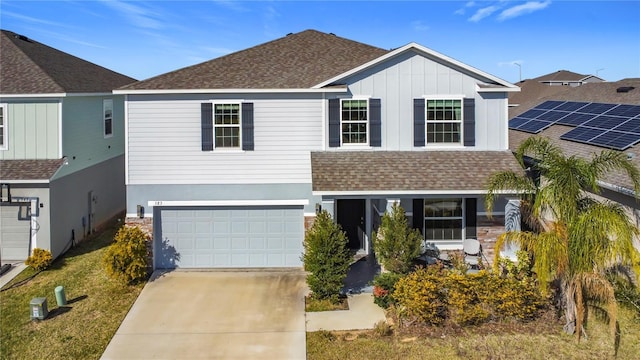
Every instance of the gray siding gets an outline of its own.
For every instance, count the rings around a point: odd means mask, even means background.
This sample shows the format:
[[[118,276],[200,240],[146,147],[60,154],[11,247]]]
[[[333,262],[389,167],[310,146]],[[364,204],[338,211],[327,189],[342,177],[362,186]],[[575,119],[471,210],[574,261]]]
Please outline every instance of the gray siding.
[[[67,156],[69,164],[63,168],[57,173],[57,177],[61,177],[124,154],[124,96],[75,96],[65,98],[63,102],[62,143],[63,156]],[[105,138],[103,124],[103,99],[113,99],[113,136]]]
[[[62,253],[71,241],[73,229],[76,241],[80,241],[91,230],[83,226],[83,216],[87,222],[89,210],[89,192],[92,191],[95,198],[93,206],[94,210],[94,218],[92,229],[99,226],[125,209],[124,164],[124,156],[117,157],[77,172],[71,175],[62,177],[50,183],[51,193],[51,211],[55,216],[55,221],[51,224],[52,244],[52,253],[56,256]]]
[[[37,101],[7,101],[8,148],[0,151],[0,160],[45,159],[59,159],[59,112],[60,102],[53,100],[39,100]]]
[[[22,184],[12,184],[11,189],[11,193],[12,197],[24,197],[37,198],[39,205],[37,212],[32,224],[28,221],[23,221],[28,230],[30,227],[35,240],[35,244],[30,245],[43,249],[51,251],[54,256],[57,256],[54,252],[55,247],[51,243],[50,222],[51,211],[50,192],[46,185]],[[4,237],[4,227],[0,232],[0,236]],[[18,259],[6,259],[9,260],[20,260]],[[17,211],[15,214],[17,218]]]
[[[369,96],[382,99],[382,150],[416,150],[413,145],[413,99],[431,95],[461,95],[467,98],[475,98],[476,112],[476,140],[474,150],[505,150],[508,149],[505,128],[507,121],[507,93],[479,94],[476,85],[483,80],[474,77],[460,69],[453,68],[414,52],[408,52],[364,72],[347,79],[352,96]]]
[[[212,96],[175,97],[147,96],[131,96],[128,108],[128,184],[162,184],[295,183],[311,183],[310,150],[322,149],[322,123],[324,103],[320,95],[300,96],[283,94],[278,98],[243,94],[237,96],[229,95],[228,99],[254,103],[254,129],[255,151],[231,151],[225,150],[201,151],[201,122],[200,102],[211,100]]]

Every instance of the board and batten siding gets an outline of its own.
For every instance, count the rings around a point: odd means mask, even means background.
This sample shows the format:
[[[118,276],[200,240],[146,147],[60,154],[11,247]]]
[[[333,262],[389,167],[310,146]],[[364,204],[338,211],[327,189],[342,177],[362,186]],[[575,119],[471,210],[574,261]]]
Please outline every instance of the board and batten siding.
[[[157,96],[130,96],[128,104],[128,184],[259,184],[282,183],[311,183],[310,151],[322,149],[322,123],[324,102],[320,95],[308,98],[294,96],[284,99],[263,97],[249,98],[245,94],[228,100],[254,103],[254,151],[219,149],[212,151],[201,151],[201,103],[210,101],[211,97],[197,96],[190,98],[179,97],[168,99]]]
[[[507,93],[479,93],[477,84],[482,81],[461,69],[457,69],[415,52],[407,52],[347,79],[348,87],[353,97],[364,96],[381,99],[382,117],[382,150],[392,151],[399,150],[408,151],[421,149],[413,146],[413,99],[434,96],[442,97],[447,95],[462,96],[475,99],[475,146],[470,148],[459,146],[461,150],[508,150],[505,127],[507,123]]]
[[[7,138],[8,148],[5,150],[0,150],[0,159],[4,160],[47,159],[59,159],[59,114],[60,105],[59,101],[43,101],[35,102],[7,102]]]

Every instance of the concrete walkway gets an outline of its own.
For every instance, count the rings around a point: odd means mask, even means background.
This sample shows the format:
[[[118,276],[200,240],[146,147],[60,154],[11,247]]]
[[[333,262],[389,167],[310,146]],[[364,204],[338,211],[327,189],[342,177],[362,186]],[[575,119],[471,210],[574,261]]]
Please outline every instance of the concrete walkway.
[[[344,310],[320,312],[306,312],[306,331],[310,332],[322,330],[334,331],[343,330],[358,330],[373,329],[377,322],[386,320],[384,310],[373,302],[373,295],[370,293],[363,293],[355,295],[348,295],[349,310]]]
[[[163,274],[157,272],[143,290],[102,355],[103,359],[306,359],[305,314],[304,310],[305,274],[301,271],[263,271],[175,271]]]
[[[21,261],[17,262],[10,262],[12,265],[11,269],[5,273],[0,276],[0,288],[4,287],[4,286],[12,280],[19,274],[27,267],[24,263],[24,261]]]

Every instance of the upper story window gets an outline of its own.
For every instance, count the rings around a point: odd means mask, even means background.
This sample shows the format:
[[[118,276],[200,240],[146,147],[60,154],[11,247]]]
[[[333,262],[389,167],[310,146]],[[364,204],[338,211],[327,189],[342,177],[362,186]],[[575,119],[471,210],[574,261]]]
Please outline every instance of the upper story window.
[[[0,150],[8,149],[7,148],[7,141],[8,143],[7,134],[8,134],[7,129],[7,108],[6,104],[0,104]]]
[[[453,99],[431,100],[426,100],[426,144],[440,144],[461,143],[462,121],[463,117],[462,110],[462,99]]]
[[[103,125],[104,137],[107,138],[113,136],[113,99],[104,99],[103,102]]]
[[[368,101],[363,99],[364,100],[341,100],[341,124],[342,144],[368,144]]]
[[[240,148],[241,111],[239,102],[234,104],[214,104],[214,146],[217,148]]]
[[[415,98],[413,101],[413,134],[415,147],[423,147],[429,145],[442,145],[457,146],[462,145],[466,147],[475,146],[475,130],[476,126],[475,115],[475,98],[464,98],[456,96],[444,96],[436,98]]]

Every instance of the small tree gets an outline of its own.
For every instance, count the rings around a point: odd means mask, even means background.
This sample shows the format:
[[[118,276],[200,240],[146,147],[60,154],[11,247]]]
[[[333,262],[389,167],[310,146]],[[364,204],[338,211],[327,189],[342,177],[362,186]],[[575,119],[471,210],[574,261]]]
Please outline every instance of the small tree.
[[[114,242],[106,251],[103,260],[107,274],[111,277],[128,284],[138,280],[143,279],[148,275],[147,270],[148,255],[147,246],[148,236],[143,230],[136,226],[122,226],[114,237]]]
[[[421,249],[422,237],[420,233],[417,229],[411,229],[408,224],[404,209],[396,202],[392,208],[391,212],[385,212],[382,218],[382,222],[377,232],[373,237],[375,254],[385,269],[395,273],[406,274],[410,272],[413,266],[414,260],[420,255]]]
[[[338,224],[334,223],[328,212],[322,211],[317,215],[313,225],[306,233],[304,241],[304,253],[301,258],[304,264],[304,269],[309,272],[306,281],[312,293],[312,297],[319,300],[327,299],[337,303],[339,299],[339,295],[346,277],[351,259],[351,255],[347,246],[348,242],[346,235]]]

